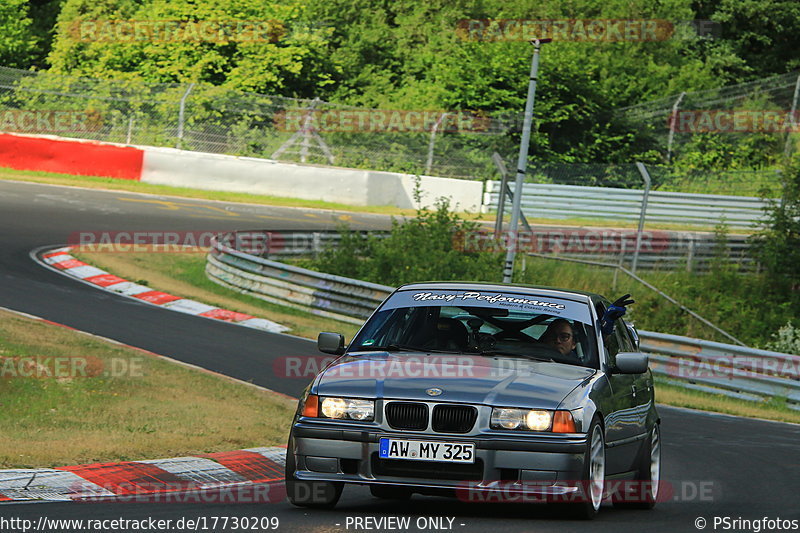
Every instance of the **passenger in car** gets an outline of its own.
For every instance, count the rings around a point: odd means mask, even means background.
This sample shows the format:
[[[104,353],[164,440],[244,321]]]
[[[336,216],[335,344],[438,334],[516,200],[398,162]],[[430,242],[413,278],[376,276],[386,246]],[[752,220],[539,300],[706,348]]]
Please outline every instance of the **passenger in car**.
[[[563,355],[573,355],[577,357],[576,350],[578,334],[577,330],[571,322],[563,318],[559,318],[552,321],[540,338],[539,341],[544,343],[554,348]]]

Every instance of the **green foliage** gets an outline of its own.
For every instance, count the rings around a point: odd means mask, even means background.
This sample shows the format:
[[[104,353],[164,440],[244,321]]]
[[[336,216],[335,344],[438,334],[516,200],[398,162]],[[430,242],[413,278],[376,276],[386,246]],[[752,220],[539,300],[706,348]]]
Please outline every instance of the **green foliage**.
[[[156,83],[204,83],[227,90],[329,100],[341,104],[389,109],[490,111],[516,117],[515,126],[502,135],[439,134],[435,167],[440,174],[483,177],[494,171],[487,155],[495,151],[506,157],[516,153],[520,135],[519,120],[525,102],[532,47],[525,41],[478,41],[457,30],[461,21],[480,19],[572,20],[603,19],[687,21],[710,18],[721,26],[721,38],[703,38],[688,24],[676,24],[673,33],[655,41],[591,42],[555,41],[543,46],[531,146],[531,164],[662,162],[667,128],[632,123],[614,109],[687,91],[711,89],[761,76],[787,72],[799,66],[800,5],[794,0],[558,0],[547,2],[480,0],[377,0],[364,5],[345,0],[230,0],[6,0],[0,7],[0,64],[28,67],[50,62],[52,73]],[[188,127],[211,142],[185,145],[191,149],[225,151],[268,158],[285,138],[268,127],[273,109],[240,110],[243,104],[227,92],[198,90],[189,100]],[[709,171],[762,168],[774,164],[782,150],[779,135],[756,134],[731,136],[699,135],[677,141],[673,161],[677,169]],[[164,22],[261,21],[274,27],[274,40],[266,42],[120,38],[101,29],[88,38],[81,30],[110,21]],[[332,133],[330,141],[338,165],[410,172],[423,172],[426,135],[401,137],[396,143],[392,134],[364,134],[381,140],[381,149],[352,150],[347,133]],[[144,136],[136,142],[159,141],[174,122],[165,116],[175,110],[173,98],[165,106],[161,124],[147,124],[145,111],[136,119]],[[217,124],[236,124],[235,132],[250,132],[244,140],[226,143]],[[129,117],[124,112],[118,117],[120,130],[125,128]],[[153,95],[142,89],[142,105]],[[110,103],[99,105],[107,113]]]
[[[787,289],[797,303],[800,299],[800,153],[786,162],[782,169],[783,193],[781,200],[772,200],[766,211],[767,228],[754,235],[752,242],[754,255],[765,269],[771,280],[771,288],[785,299]]]
[[[784,353],[800,355],[800,328],[795,328],[790,321],[784,326],[779,329],[777,333],[773,334],[772,340],[765,345],[766,349]]]
[[[695,0],[693,3],[698,19],[710,19],[718,23],[721,29],[720,39],[707,43],[709,49],[706,54],[712,55],[717,52],[732,53],[742,61],[739,65],[730,65],[729,73],[736,76],[748,75],[752,77],[763,76],[771,74],[788,72],[800,68],[800,58],[797,53],[800,48],[800,4],[795,0]]]
[[[38,41],[32,26],[32,21],[29,15],[27,0],[3,0],[0,4],[0,65],[15,67],[27,67],[31,57],[36,54]]]
[[[465,250],[460,244],[465,236],[476,234],[479,227],[477,223],[464,220],[450,210],[449,200],[441,199],[436,202],[434,210],[423,208],[418,210],[415,218],[401,222],[394,219],[389,237],[363,236],[345,227],[341,229],[341,242],[337,247],[328,249],[306,266],[321,271],[383,284],[396,285],[413,282],[433,280],[468,280],[499,281],[502,270],[502,255],[498,253]]]
[[[105,78],[136,78],[151,82],[203,82],[234,89],[265,93],[281,93],[288,96],[314,96],[330,82],[332,64],[327,59],[327,28],[308,29],[304,8],[300,2],[287,0],[278,4],[249,0],[230,2],[194,2],[190,0],[117,0],[113,2],[96,2],[89,0],[65,0],[58,21],[57,35],[49,59],[54,72]],[[183,37],[152,39],[119,36],[121,32],[105,31],[103,23],[114,20],[137,21],[154,24],[159,21],[211,22],[216,21],[258,22],[270,25],[271,30],[252,38],[243,33],[212,40]]]

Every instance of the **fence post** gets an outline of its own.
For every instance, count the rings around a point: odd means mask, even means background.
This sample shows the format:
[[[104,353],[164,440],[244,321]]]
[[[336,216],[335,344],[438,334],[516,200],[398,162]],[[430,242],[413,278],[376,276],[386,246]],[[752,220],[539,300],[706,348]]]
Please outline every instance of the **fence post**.
[[[434,150],[435,142],[436,135],[439,127],[441,125],[448,113],[441,113],[441,115],[434,125],[432,126],[428,150],[426,165],[426,174],[430,175],[432,167]]]
[[[632,265],[632,272],[636,273],[641,244],[642,235],[646,214],[650,188],[651,188],[651,179],[647,170],[644,164],[637,162],[636,165],[645,183],[645,187],[643,195],[637,233],[635,250]]]
[[[507,178],[508,174],[506,165],[501,156],[497,152],[493,152],[492,159],[499,171],[501,176],[501,180],[498,200],[498,204],[494,234],[495,238],[496,239],[500,238],[503,230],[503,221],[507,186]]]
[[[689,241],[687,257],[687,263],[686,270],[691,273],[693,269],[693,262],[696,251],[696,247],[695,234],[690,232],[689,237]]]
[[[176,148],[181,149],[183,141],[184,133],[185,111],[185,102],[189,95],[195,84],[196,83],[190,83],[180,101],[179,108],[179,113],[178,126]]]
[[[133,115],[129,115],[128,127],[127,132],[126,140],[126,144],[129,145],[131,144],[132,136],[132,132],[134,120],[133,119]]]
[[[790,123],[792,127],[787,133],[784,151],[784,155],[788,157],[791,152],[791,137],[795,124],[796,126],[795,114],[797,111],[798,96],[800,93],[800,74],[799,74],[796,81],[793,97],[789,118]]]
[[[667,152],[667,163],[671,162],[672,148],[676,126],[677,116],[678,111],[682,100],[686,94],[685,90],[684,92],[681,92],[679,96],[675,102],[672,109],[672,113],[670,117],[670,130],[668,135]]]

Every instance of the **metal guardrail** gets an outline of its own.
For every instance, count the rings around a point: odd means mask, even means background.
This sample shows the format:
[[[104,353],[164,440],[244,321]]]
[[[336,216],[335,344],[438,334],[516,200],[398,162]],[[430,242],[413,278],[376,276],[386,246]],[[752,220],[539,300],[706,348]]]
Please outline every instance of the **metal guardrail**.
[[[593,218],[635,221],[639,219],[644,194],[643,190],[567,185],[526,183],[523,187],[523,194],[521,202],[523,213],[530,218],[542,217],[558,219],[575,218]],[[732,196],[656,191],[650,191],[645,220],[711,227],[723,221],[731,227],[751,229],[759,225],[766,202],[760,198],[740,196]],[[500,181],[486,181],[483,205],[490,211],[497,211],[501,187]]]
[[[605,228],[594,230],[582,228],[559,228],[535,226],[530,233],[520,232],[518,240],[521,252],[548,253],[568,258],[595,259],[629,265],[633,256],[636,238],[635,230]],[[643,245],[638,258],[639,267],[643,269],[682,269],[695,272],[706,272],[718,253],[716,237],[711,233],[656,231],[644,231]],[[238,249],[255,248],[258,256],[270,259],[285,257],[316,256],[330,246],[337,246],[342,236],[337,230],[280,232],[250,231],[237,232]],[[745,235],[728,235],[724,244],[726,261],[737,265],[740,270],[755,270],[759,265],[747,254],[750,246]],[[386,236],[389,232],[363,231],[360,235],[376,237]],[[479,245],[478,241],[467,241],[464,246]],[[479,239],[490,239],[492,235],[485,233]]]
[[[206,272],[212,281],[237,291],[249,294],[264,300],[353,324],[360,325],[392,291],[393,287],[313,271],[260,257],[281,250],[286,255],[317,250],[320,243],[336,241],[332,232],[306,233],[296,231],[297,240],[288,239],[294,232],[277,233],[249,231],[224,234],[214,239],[207,259]],[[687,388],[750,400],[761,400],[774,397],[784,397],[791,408],[800,410],[800,355],[792,355],[648,331],[639,331],[641,350],[650,355],[652,373],[669,382]],[[286,246],[290,240],[297,246]],[[280,246],[274,236],[280,236]]]
[[[261,232],[233,232],[214,239],[207,259],[206,273],[211,280],[234,290],[246,293],[270,302],[303,310],[319,315],[358,325],[384,300],[393,289],[389,287],[358,280],[317,272],[274,261],[242,251],[236,247],[268,253],[272,251],[287,250],[285,237],[289,232],[274,233],[284,239],[279,246],[273,238],[255,240],[254,236]]]
[[[777,397],[785,398],[791,408],[800,410],[800,356],[720,343],[668,334],[640,331],[640,345],[643,352],[650,354],[650,367],[654,374],[679,385],[703,391],[745,399],[759,399]]]

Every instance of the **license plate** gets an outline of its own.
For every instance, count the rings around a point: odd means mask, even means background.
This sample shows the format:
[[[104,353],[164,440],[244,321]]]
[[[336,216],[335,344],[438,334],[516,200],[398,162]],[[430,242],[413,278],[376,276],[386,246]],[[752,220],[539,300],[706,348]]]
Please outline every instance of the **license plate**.
[[[464,443],[423,441],[388,438],[380,438],[379,457],[386,459],[405,459],[431,461],[465,463],[475,463],[474,443]]]

